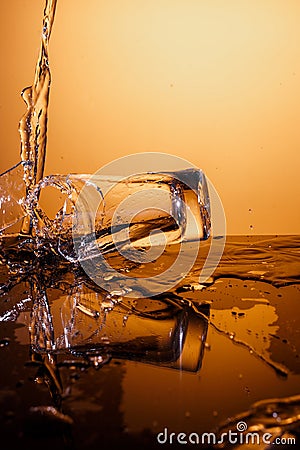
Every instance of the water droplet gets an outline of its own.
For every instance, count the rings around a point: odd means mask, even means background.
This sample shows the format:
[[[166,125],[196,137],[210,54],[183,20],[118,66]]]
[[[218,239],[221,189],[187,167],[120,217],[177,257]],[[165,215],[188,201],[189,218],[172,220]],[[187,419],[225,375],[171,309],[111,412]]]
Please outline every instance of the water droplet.
[[[124,291],[122,290],[115,290],[113,291],[112,291],[108,294],[106,296],[101,302],[101,309],[105,311],[106,312],[110,311],[119,303],[123,300]]]
[[[106,336],[102,336],[101,338],[101,342],[104,344],[109,345],[110,343],[110,341],[108,337]]]
[[[115,305],[113,301],[107,297],[105,299],[101,301],[101,309],[105,311],[106,312],[111,311],[114,307]]]
[[[42,376],[38,376],[34,378],[34,382],[38,384],[43,384],[44,382],[44,378]]]
[[[5,347],[9,345],[10,341],[10,339],[8,338],[4,338],[0,340],[0,347]]]
[[[111,358],[110,355],[97,355],[93,356],[89,356],[89,361],[92,366],[96,369],[100,369],[103,365],[110,361]]]
[[[235,335],[235,333],[234,332],[230,332],[229,335],[229,337],[232,341],[234,339]]]
[[[123,299],[123,295],[125,294],[125,291],[121,290],[113,290],[115,291],[111,291],[107,296],[107,298],[110,298],[114,303],[118,303],[119,302]]]
[[[205,346],[204,344],[206,350],[210,351],[211,349],[211,345],[209,343],[205,342]]]
[[[109,281],[113,279],[114,277],[114,275],[110,274],[108,275],[107,275],[103,277],[104,281]]]

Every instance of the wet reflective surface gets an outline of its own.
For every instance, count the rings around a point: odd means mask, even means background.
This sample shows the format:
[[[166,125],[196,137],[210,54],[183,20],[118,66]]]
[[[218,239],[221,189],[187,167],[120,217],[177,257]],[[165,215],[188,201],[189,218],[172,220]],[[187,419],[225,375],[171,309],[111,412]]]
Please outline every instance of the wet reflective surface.
[[[112,448],[117,444],[137,448],[154,448],[158,446],[157,434],[167,428],[169,433],[235,430],[238,420],[245,420],[249,430],[267,430],[274,436],[292,436],[299,439],[300,323],[299,298],[299,236],[277,237],[228,237],[224,255],[211,280],[204,285],[198,282],[198,267],[209,243],[203,241],[194,270],[172,291],[157,298],[134,300],[120,292],[104,293],[85,276],[79,268],[46,251],[38,258],[23,244],[23,250],[16,251],[15,242],[4,239],[2,246],[1,285],[1,393],[2,437],[25,448],[52,448],[54,444],[59,448]],[[165,256],[172,257],[173,246]]]

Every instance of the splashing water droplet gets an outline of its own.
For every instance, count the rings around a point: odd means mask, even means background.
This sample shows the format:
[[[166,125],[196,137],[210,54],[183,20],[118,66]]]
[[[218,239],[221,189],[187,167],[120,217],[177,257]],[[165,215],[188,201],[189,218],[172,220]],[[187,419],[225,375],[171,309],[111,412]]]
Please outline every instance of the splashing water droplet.
[[[0,340],[0,347],[7,347],[9,345],[10,341],[10,339],[8,338],[4,338]]]
[[[110,311],[119,303],[123,300],[124,291],[122,290],[116,291],[118,290],[113,290],[115,291],[112,291],[108,294],[106,296],[101,302],[101,309],[106,312]]]
[[[96,356],[91,355],[90,357],[89,355],[89,361],[92,366],[96,369],[100,369],[102,366],[110,361],[111,357],[110,355],[94,355]]]

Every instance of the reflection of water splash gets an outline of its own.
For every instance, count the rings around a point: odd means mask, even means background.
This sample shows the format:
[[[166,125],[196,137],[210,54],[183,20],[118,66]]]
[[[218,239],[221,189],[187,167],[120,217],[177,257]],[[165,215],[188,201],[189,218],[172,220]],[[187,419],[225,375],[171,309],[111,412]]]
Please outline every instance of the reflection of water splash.
[[[44,287],[40,285],[40,281],[35,279],[31,283],[31,293],[33,302],[31,314],[30,334],[31,336],[31,344],[36,350],[41,349],[46,350],[46,352],[51,352],[54,347],[54,333],[52,321],[52,317],[46,291]]]
[[[300,423],[300,395],[290,396],[292,397],[268,399],[257,402],[251,406],[249,410],[239,414],[220,426],[218,430],[218,436],[221,437],[223,433],[228,433],[230,430],[234,432],[239,429],[239,423],[245,424],[245,428],[244,435],[248,433],[258,434],[260,438],[257,437],[252,443],[251,439],[248,444],[244,438],[241,443],[239,438],[235,444],[231,443],[230,447],[247,448],[250,442],[251,448],[260,440],[262,445],[254,448],[259,448],[264,449],[269,448],[262,439],[262,434],[269,433],[268,437],[270,440],[271,444],[278,444],[277,438],[286,439],[282,440],[282,444],[288,443],[287,439],[290,438],[290,443],[296,444]],[[214,448],[228,448],[229,444],[225,441],[215,445]]]
[[[48,44],[54,19],[56,4],[56,0],[47,0],[44,12],[41,47],[36,67],[33,85],[24,89],[22,93],[22,96],[27,106],[27,111],[21,119],[19,129],[21,137],[21,157],[24,168],[24,180],[28,192],[32,186],[42,178],[45,160],[47,123],[47,116],[49,93],[51,79],[48,58]]]

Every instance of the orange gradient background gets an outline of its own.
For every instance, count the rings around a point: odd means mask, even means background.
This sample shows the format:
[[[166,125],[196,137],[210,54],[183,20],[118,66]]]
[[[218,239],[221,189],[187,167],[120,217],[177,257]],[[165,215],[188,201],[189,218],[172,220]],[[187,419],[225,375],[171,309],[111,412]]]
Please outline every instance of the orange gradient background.
[[[58,0],[55,22],[50,42],[50,64],[52,75],[49,115],[46,173],[92,172],[114,159],[131,153],[148,151],[167,152],[184,158],[203,169],[218,191],[225,209],[229,234],[273,234],[300,233],[299,188],[300,151],[300,59],[299,55],[300,33],[300,2],[296,0],[112,0],[108,1],[98,0]],[[19,160],[18,121],[26,109],[19,95],[22,88],[31,84],[39,48],[44,1],[40,0],[14,0],[0,4],[0,32],[1,54],[0,93],[1,172]]]

